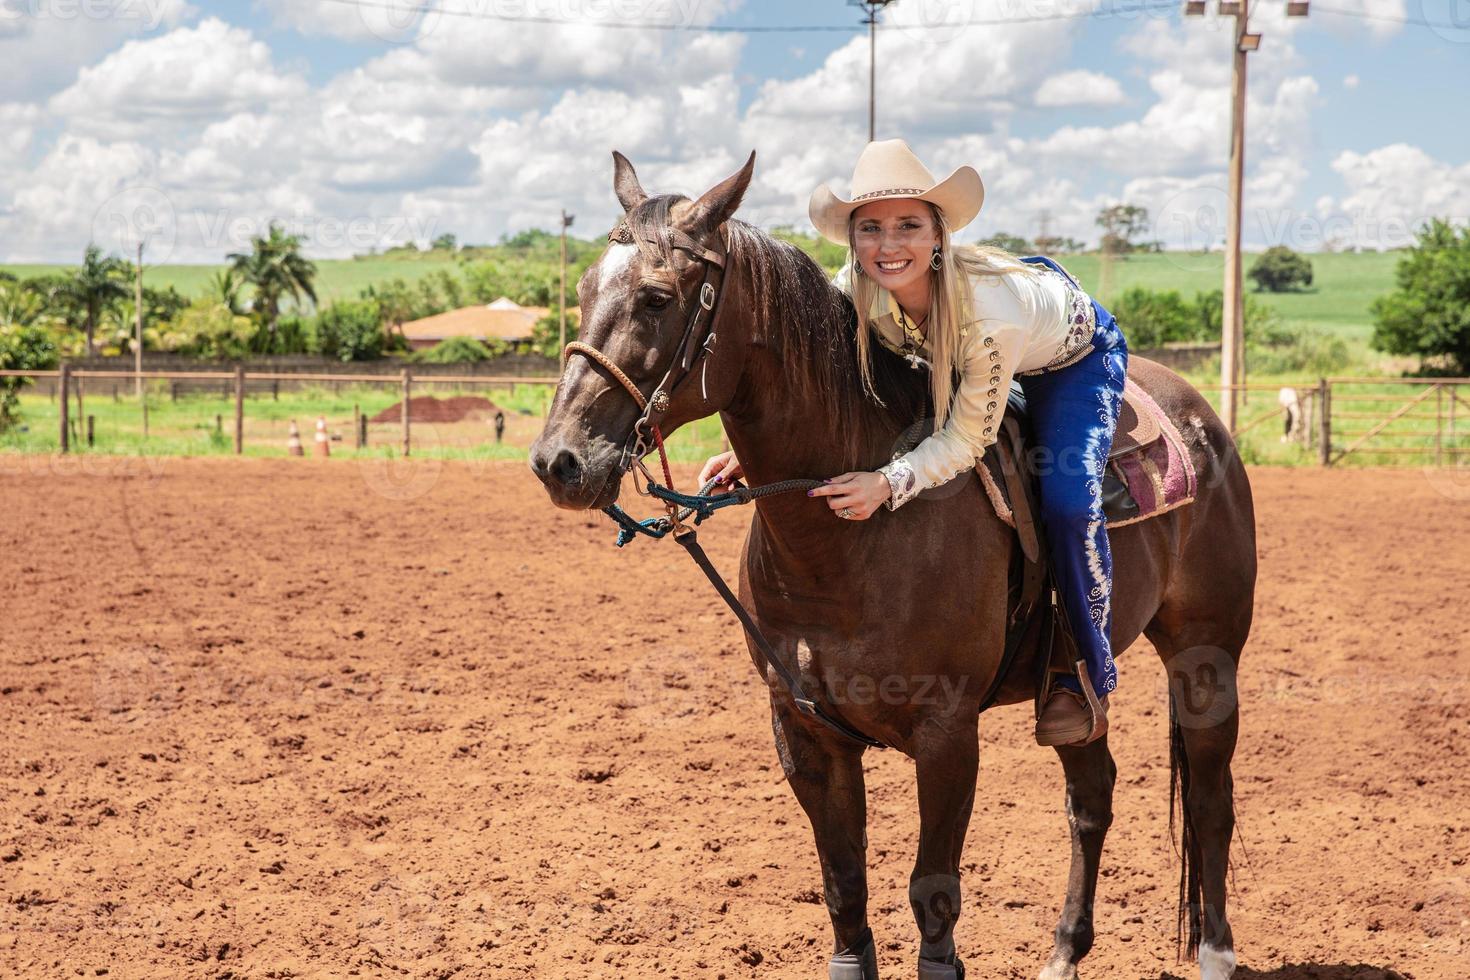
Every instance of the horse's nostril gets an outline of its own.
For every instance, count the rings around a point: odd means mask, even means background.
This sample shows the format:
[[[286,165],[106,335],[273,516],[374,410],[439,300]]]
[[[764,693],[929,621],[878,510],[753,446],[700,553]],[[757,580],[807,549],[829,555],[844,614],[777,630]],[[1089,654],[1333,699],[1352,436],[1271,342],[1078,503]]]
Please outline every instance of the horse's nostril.
[[[582,483],[583,469],[581,461],[574,453],[569,450],[564,449],[557,453],[550,467],[550,475],[564,487]]]
[[[529,462],[533,473],[538,479],[544,479],[547,474],[547,468],[546,457],[540,452],[533,449],[531,453]]]

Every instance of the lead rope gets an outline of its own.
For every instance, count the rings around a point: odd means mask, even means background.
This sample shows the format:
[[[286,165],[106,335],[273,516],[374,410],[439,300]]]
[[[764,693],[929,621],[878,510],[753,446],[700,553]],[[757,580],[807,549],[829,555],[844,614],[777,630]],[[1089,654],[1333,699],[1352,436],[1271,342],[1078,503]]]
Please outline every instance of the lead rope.
[[[635,425],[633,462],[645,477],[646,489],[637,492],[663,501],[667,515],[639,522],[615,503],[603,510],[620,528],[616,544],[620,549],[641,534],[657,539],[671,533],[704,573],[742,625],[784,687],[796,710],[852,741],[871,748],[886,748],[886,744],[861,732],[805,694],[796,675],[784,663],[698,543],[695,527],[685,523],[692,515],[696,526],[722,507],[749,503],[763,497],[820,486],[824,481],[803,479],[781,481],[756,488],[737,487],[726,493],[710,495],[717,481],[712,478],[694,495],[676,491],[662,433],[657,423],[649,426],[667,485],[661,486],[653,480],[637,451],[643,442],[638,430],[646,417],[648,402],[636,386],[616,364],[600,351],[578,340],[565,346],[562,356],[563,373],[571,353],[583,353],[609,371],[629,393],[645,414]],[[901,435],[901,446],[912,446],[928,423],[921,417]]]

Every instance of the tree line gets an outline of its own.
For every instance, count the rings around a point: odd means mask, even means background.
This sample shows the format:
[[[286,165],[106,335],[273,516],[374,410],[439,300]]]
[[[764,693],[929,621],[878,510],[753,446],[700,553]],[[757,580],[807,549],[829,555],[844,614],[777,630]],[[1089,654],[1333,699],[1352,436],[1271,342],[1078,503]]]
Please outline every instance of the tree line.
[[[302,238],[273,225],[246,250],[228,255],[228,263],[197,296],[184,296],[172,287],[142,289],[143,348],[213,359],[236,359],[252,355],[315,353],[347,361],[395,355],[436,362],[474,361],[516,352],[556,355],[558,342],[559,235],[532,229],[504,237],[494,246],[460,246],[452,234],[438,237],[431,248],[454,256],[454,266],[436,268],[413,283],[398,277],[367,286],[354,298],[319,304],[317,265],[304,255]],[[130,353],[138,314],[134,264],[89,245],[76,269],[22,279],[0,271],[0,367],[35,370],[54,366],[60,357],[107,351]],[[1424,373],[1470,374],[1470,229],[1437,219],[1424,226],[1397,266],[1395,291],[1374,302],[1373,346],[1386,352],[1420,357]],[[1109,300],[1134,350],[1179,341],[1217,342],[1222,304],[1219,290],[1186,297],[1177,292],[1132,288]],[[500,297],[550,310],[526,344],[512,345],[494,339],[457,338],[431,350],[409,353],[401,331],[405,322]],[[1248,296],[1245,309],[1247,343],[1254,369],[1332,371],[1347,358],[1344,345],[1330,336],[1287,330],[1265,304]],[[1311,288],[1311,260],[1279,245],[1258,256],[1249,274],[1260,292]],[[1104,248],[1118,255],[1157,247],[1141,237],[1149,223],[1146,209],[1126,204],[1105,208],[1097,217]],[[772,233],[804,249],[830,271],[845,261],[845,249],[788,227]],[[1000,231],[989,241],[1013,252],[1065,254],[1082,246],[1071,238],[1030,241]],[[568,238],[568,291],[604,248],[604,242]],[[14,409],[15,380],[0,381],[0,425]],[[575,296],[569,296],[568,335],[575,335],[577,319]]]

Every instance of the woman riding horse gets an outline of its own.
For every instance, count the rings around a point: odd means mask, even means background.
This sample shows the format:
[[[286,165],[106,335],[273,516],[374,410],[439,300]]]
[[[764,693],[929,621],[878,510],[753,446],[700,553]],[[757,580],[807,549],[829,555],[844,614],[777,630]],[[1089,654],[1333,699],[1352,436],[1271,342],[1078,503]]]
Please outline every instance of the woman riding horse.
[[[1056,584],[1087,670],[1058,684],[1036,723],[1036,742],[1045,745],[1085,744],[1105,732],[1108,694],[1116,688],[1117,674],[1110,646],[1112,563],[1101,497],[1102,480],[1121,404],[1128,359],[1126,342],[1112,315],[1093,299],[1055,262],[1043,256],[1021,260],[998,248],[953,244],[950,235],[976,218],[985,197],[981,177],[966,165],[939,182],[901,139],[870,143],[856,162],[848,201],[821,184],[811,196],[810,217],[823,237],[849,247],[849,260],[836,281],[852,296],[858,319],[858,347],[864,385],[871,393],[870,337],[929,370],[936,432],[876,471],[841,473],[810,494],[824,497],[839,519],[867,520],[881,504],[892,510],[970,470],[997,436],[1013,376],[1018,376],[1026,397],[1040,465],[1042,517]],[[710,458],[699,480],[731,481],[743,473],[733,451]]]

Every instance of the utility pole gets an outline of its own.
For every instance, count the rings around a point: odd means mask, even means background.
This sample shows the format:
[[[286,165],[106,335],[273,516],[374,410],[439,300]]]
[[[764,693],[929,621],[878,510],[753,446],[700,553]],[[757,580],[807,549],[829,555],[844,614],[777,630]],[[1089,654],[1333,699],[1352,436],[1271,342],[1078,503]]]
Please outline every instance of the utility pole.
[[[1232,110],[1222,322],[1220,418],[1229,432],[1236,429],[1237,386],[1244,383],[1243,284],[1241,253],[1242,200],[1246,129],[1247,55],[1260,47],[1261,35],[1250,33],[1248,25],[1251,0],[1218,0],[1219,15],[1235,17],[1233,36]],[[1286,14],[1290,17],[1308,16],[1309,0],[1288,0]],[[1187,16],[1204,16],[1207,6],[1206,0],[1187,0],[1184,11]]]
[[[560,348],[564,349],[567,343],[566,300],[567,248],[567,228],[571,226],[575,218],[562,208],[560,218],[560,282],[559,305],[559,332]]]
[[[142,372],[143,368],[143,262],[144,242],[141,238],[137,247],[137,258],[135,288],[135,324],[134,353],[136,395],[141,405],[144,396]]]
[[[898,1],[896,0],[849,0],[849,4],[862,8],[865,12],[865,19],[861,22],[869,26],[870,44],[870,74],[868,123],[870,143],[876,139],[876,114],[875,110],[876,96],[876,38],[877,12]]]

